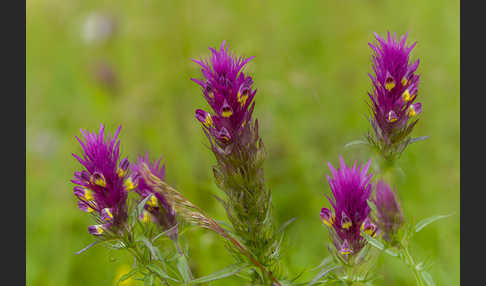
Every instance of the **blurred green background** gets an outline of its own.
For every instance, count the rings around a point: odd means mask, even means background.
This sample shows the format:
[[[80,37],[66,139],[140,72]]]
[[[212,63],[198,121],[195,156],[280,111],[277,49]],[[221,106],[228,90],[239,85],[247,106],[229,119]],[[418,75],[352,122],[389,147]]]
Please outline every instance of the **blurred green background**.
[[[222,193],[215,187],[210,167],[216,162],[206,147],[207,141],[193,115],[196,108],[207,108],[199,88],[190,78],[201,77],[200,68],[190,59],[208,56],[208,46],[217,47],[226,39],[235,53],[255,57],[247,67],[258,89],[254,114],[261,122],[261,132],[268,154],[265,167],[267,185],[272,189],[275,212],[279,224],[295,216],[295,221],[288,231],[288,244],[283,254],[291,274],[316,266],[327,254],[328,233],[317,216],[321,207],[329,205],[323,194],[331,192],[324,176],[328,173],[327,162],[337,163],[339,153],[348,161],[366,159],[369,155],[358,147],[344,149],[343,145],[358,138],[368,130],[366,93],[372,85],[366,73],[371,72],[369,43],[375,31],[382,35],[388,30],[402,34],[409,31],[409,42],[418,41],[411,59],[421,58],[419,97],[424,107],[422,119],[413,131],[415,136],[430,135],[428,140],[410,146],[399,161],[407,177],[397,185],[407,218],[421,219],[436,214],[456,213],[453,217],[435,223],[416,235],[412,252],[420,259],[429,259],[432,263],[431,273],[439,285],[459,285],[459,182],[459,1],[420,0],[402,1],[369,0],[299,1],[255,0],[240,1],[174,0],[105,1],[27,0],[27,60],[26,69],[27,91],[27,195],[27,253],[27,285],[113,285],[116,277],[127,272],[132,261],[128,255],[109,251],[101,247],[95,247],[80,255],[73,254],[94,240],[86,231],[92,219],[78,210],[69,180],[80,166],[70,154],[81,150],[74,137],[81,128],[97,130],[102,121],[110,133],[121,123],[121,153],[131,160],[148,150],[153,158],[163,155],[168,182],[217,219],[225,220],[224,210],[212,195]],[[196,276],[206,275],[233,262],[221,239],[209,231],[193,230],[188,233],[191,266]],[[405,267],[389,257],[380,257],[378,269],[383,276],[375,285],[414,285],[413,277]],[[237,279],[226,279],[214,285],[240,285]]]

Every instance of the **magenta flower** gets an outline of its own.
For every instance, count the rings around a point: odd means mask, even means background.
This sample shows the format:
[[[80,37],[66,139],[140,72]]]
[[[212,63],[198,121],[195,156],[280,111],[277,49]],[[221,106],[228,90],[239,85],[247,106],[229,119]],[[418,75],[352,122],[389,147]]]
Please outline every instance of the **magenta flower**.
[[[242,69],[252,58],[237,57],[229,53],[228,48],[223,40],[219,51],[211,48],[212,55],[209,61],[199,60],[192,60],[201,66],[204,80],[191,79],[202,87],[204,96],[207,101],[213,110],[213,114],[200,109],[196,110],[195,115],[196,119],[201,122],[206,133],[212,137],[219,146],[224,147],[244,137],[242,133],[246,126],[249,126],[254,106],[253,100],[256,93],[252,88],[253,81],[251,77],[245,75]]]
[[[172,229],[170,236],[173,240],[177,239],[177,228],[175,227],[177,224],[175,211],[163,195],[159,192],[155,192],[152,187],[147,184],[141,174],[143,170],[143,164],[147,165],[153,175],[157,176],[160,180],[165,181],[165,165],[160,166],[160,158],[151,164],[149,160],[148,152],[144,157],[139,156],[137,163],[130,166],[133,173],[134,180],[138,182],[134,192],[138,193],[144,200],[147,196],[151,196],[147,202],[142,213],[139,218],[144,222],[152,221],[161,226],[166,230]]]
[[[376,216],[376,222],[385,241],[391,242],[398,231],[404,223],[404,218],[402,210],[399,201],[395,192],[384,182],[380,180],[380,181],[376,183],[375,190],[375,197],[372,201],[375,206],[377,211]]]
[[[88,227],[89,234],[97,235],[103,235],[107,229],[114,232],[121,230],[127,219],[127,208],[126,203],[127,195],[127,191],[133,189],[133,183],[127,173],[129,164],[126,158],[119,162],[119,146],[118,135],[121,129],[121,125],[112,137],[105,138],[104,127],[101,123],[99,133],[90,133],[81,129],[83,139],[76,138],[79,142],[82,148],[83,152],[80,156],[73,154],[74,157],[84,166],[85,170],[75,172],[74,177],[71,181],[75,184],[74,193],[78,199],[78,206],[82,211],[93,213],[96,219],[100,224]]]
[[[372,174],[367,174],[371,161],[370,159],[363,167],[355,162],[352,167],[348,167],[340,155],[340,167],[336,170],[330,163],[328,164],[333,177],[326,176],[333,194],[333,198],[327,197],[334,211],[327,208],[322,208],[320,215],[321,219],[328,228],[332,237],[334,246],[343,255],[345,255],[359,252],[366,243],[366,241],[361,234],[362,229],[371,235],[375,234],[376,228],[369,220],[370,209],[367,203],[372,191],[372,185],[370,182]]]
[[[372,112],[370,120],[375,133],[376,139],[369,138],[371,142],[379,147],[386,157],[397,155],[401,153],[409,142],[408,136],[418,121],[417,117],[422,111],[422,106],[420,102],[415,102],[418,95],[419,76],[415,72],[419,64],[419,60],[409,64],[409,56],[416,43],[406,46],[407,34],[397,39],[395,34],[391,37],[389,32],[386,40],[375,33],[377,44],[368,43],[373,52],[372,58],[374,75],[369,74],[373,84],[372,92],[368,94],[371,101],[370,105]]]

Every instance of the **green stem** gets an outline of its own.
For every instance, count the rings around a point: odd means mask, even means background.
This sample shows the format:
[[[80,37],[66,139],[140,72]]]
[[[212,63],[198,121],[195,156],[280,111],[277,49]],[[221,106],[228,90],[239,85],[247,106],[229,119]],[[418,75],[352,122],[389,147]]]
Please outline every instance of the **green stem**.
[[[412,256],[409,251],[408,246],[404,246],[402,249],[402,252],[406,261],[407,265],[409,265],[409,266],[413,273],[417,283],[417,285],[422,286],[424,286],[424,284],[420,275],[419,271],[417,270],[415,262]]]
[[[146,270],[150,273],[152,273],[158,277],[163,283],[164,281],[166,285],[170,285],[166,279],[158,274],[158,273],[152,271],[145,266],[151,261],[146,262],[142,253],[140,253],[140,252],[136,246],[137,245],[132,244],[128,241],[124,241],[125,245],[127,246],[127,250],[136,258],[137,262],[137,264],[140,264],[144,266]]]

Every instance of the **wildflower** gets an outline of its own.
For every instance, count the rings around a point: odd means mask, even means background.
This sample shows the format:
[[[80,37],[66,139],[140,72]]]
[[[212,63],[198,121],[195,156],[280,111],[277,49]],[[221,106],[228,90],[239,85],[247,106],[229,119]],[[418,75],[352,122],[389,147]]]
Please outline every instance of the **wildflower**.
[[[237,57],[229,53],[228,48],[224,40],[219,50],[211,48],[212,56],[209,61],[199,60],[192,60],[201,66],[205,80],[191,79],[202,87],[204,96],[207,101],[213,110],[213,114],[200,109],[196,110],[195,115],[196,119],[201,122],[204,129],[216,142],[219,146],[226,146],[232,143],[237,142],[243,137],[242,133],[250,123],[254,105],[253,101],[256,91],[252,89],[253,80],[250,76],[246,76],[243,71],[244,66],[253,58]]]
[[[328,198],[334,212],[327,208],[321,208],[320,217],[331,233],[334,245],[339,252],[343,255],[358,253],[366,243],[366,239],[361,236],[361,228],[374,235],[377,227],[370,223],[368,218],[370,211],[367,201],[372,191],[372,185],[370,182],[372,174],[367,174],[371,161],[370,159],[363,167],[355,162],[352,167],[348,167],[340,155],[340,168],[336,169],[329,162],[329,167],[333,177],[326,176],[333,194],[333,198]]]
[[[177,237],[177,228],[175,227],[177,223],[174,209],[168,202],[164,195],[159,192],[155,192],[151,186],[145,180],[141,173],[143,172],[143,165],[146,164],[152,174],[160,179],[160,180],[165,181],[165,165],[160,166],[160,158],[152,164],[150,163],[148,153],[143,157],[139,156],[137,163],[130,166],[133,173],[133,177],[136,178],[137,184],[135,191],[137,193],[142,197],[142,200],[150,196],[144,207],[144,211],[140,215],[139,219],[143,222],[146,223],[152,220],[157,224],[161,226],[166,230],[172,229],[170,236],[175,240]]]
[[[104,234],[106,230],[116,231],[121,229],[127,219],[127,210],[126,205],[127,191],[124,187],[124,183],[127,178],[127,171],[129,163],[127,159],[122,159],[119,163],[119,145],[118,136],[121,129],[121,125],[117,130],[113,136],[105,139],[104,127],[101,123],[100,129],[98,134],[82,130],[83,139],[76,138],[79,142],[82,148],[83,152],[81,156],[74,154],[72,155],[84,166],[85,170],[74,172],[74,179],[70,180],[75,184],[74,193],[78,200],[78,207],[83,211],[95,214],[96,219],[102,224],[88,227],[88,232],[95,235],[100,235]]]
[[[210,47],[211,57],[207,60],[193,60],[202,67],[203,80],[191,79],[202,87],[203,95],[211,107],[211,112],[198,109],[195,113],[195,117],[200,123],[211,144],[211,149],[217,160],[217,165],[212,168],[217,185],[226,195],[226,199],[220,199],[224,206],[235,233],[255,257],[261,265],[278,270],[279,250],[277,236],[273,218],[270,190],[266,188],[264,182],[263,163],[265,152],[262,140],[258,133],[258,120],[253,121],[252,116],[256,91],[252,86],[253,82],[252,78],[244,73],[243,68],[252,58],[237,57],[229,52],[224,40],[218,51]]]
[[[384,181],[381,180],[376,183],[375,188],[375,198],[371,200],[375,206],[377,211],[376,216],[376,222],[380,230],[385,241],[392,242],[395,235],[404,223],[404,218],[403,213],[401,208],[396,194]]]
[[[369,137],[370,142],[379,147],[380,151],[388,158],[395,156],[401,153],[409,142],[407,138],[418,121],[418,116],[422,110],[421,103],[415,103],[418,93],[419,76],[415,72],[419,64],[419,60],[409,64],[409,57],[411,50],[415,47],[416,43],[406,46],[407,34],[397,39],[395,34],[391,37],[389,32],[386,40],[375,33],[377,44],[368,43],[373,52],[372,58],[374,75],[369,74],[373,84],[372,92],[368,93],[370,100],[370,105],[372,116],[370,116],[370,121],[374,130],[376,138]]]

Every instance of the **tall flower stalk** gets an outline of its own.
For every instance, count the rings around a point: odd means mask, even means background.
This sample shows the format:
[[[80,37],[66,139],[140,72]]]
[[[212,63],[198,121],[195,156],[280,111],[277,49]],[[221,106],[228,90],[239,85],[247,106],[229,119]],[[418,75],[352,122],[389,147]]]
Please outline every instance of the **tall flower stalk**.
[[[243,69],[252,58],[237,57],[229,52],[228,47],[224,41],[218,50],[211,48],[211,57],[207,60],[193,60],[201,66],[204,79],[191,79],[202,87],[203,95],[213,111],[209,112],[200,109],[196,110],[195,117],[202,125],[203,130],[208,138],[217,163],[213,168],[214,177],[219,188],[226,194],[226,198],[220,200],[224,206],[235,233],[242,242],[260,263],[274,273],[278,270],[279,248],[272,209],[271,196],[270,190],[265,187],[264,181],[263,162],[265,158],[265,152],[262,140],[258,133],[258,121],[252,119],[256,89],[252,88],[253,81],[251,76],[246,75]],[[253,283],[269,284],[269,279],[264,275],[255,275]]]
[[[416,101],[418,94],[418,87],[421,77],[415,73],[420,61],[409,62],[410,54],[416,43],[406,46],[407,34],[397,39],[396,34],[388,34],[386,40],[375,33],[377,44],[369,43],[372,52],[373,74],[369,74],[373,85],[372,91],[369,93],[371,114],[369,120],[373,128],[374,134],[368,134],[367,138],[370,144],[374,145],[388,164],[392,164],[409,144],[417,140],[410,137],[411,132],[419,119],[419,115],[422,111],[422,104]]]

